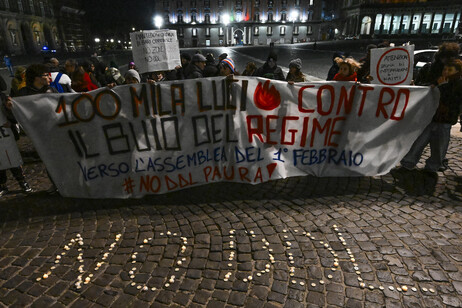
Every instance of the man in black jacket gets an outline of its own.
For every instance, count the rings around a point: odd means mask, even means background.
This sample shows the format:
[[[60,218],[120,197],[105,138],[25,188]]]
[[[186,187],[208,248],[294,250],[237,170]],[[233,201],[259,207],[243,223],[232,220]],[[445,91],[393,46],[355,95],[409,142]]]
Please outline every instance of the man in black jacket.
[[[281,80],[285,80],[285,78],[281,68],[277,65],[277,54],[275,54],[272,50],[263,66],[259,67],[255,72],[253,76],[262,77],[270,79]]]
[[[191,62],[185,71],[185,78],[188,79],[192,79],[201,78],[205,77],[203,75],[204,69],[206,65],[206,58],[201,54],[195,54],[192,58]]]

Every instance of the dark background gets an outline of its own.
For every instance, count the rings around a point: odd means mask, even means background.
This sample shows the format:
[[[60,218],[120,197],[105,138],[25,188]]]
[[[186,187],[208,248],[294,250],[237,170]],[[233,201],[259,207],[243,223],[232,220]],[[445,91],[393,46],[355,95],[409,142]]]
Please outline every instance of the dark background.
[[[92,0],[83,0],[83,7],[86,13],[86,19],[88,22],[88,26],[93,34],[105,35],[127,34],[134,27],[138,30],[142,29],[144,30],[153,28],[154,2],[147,0],[100,0],[96,1]]]

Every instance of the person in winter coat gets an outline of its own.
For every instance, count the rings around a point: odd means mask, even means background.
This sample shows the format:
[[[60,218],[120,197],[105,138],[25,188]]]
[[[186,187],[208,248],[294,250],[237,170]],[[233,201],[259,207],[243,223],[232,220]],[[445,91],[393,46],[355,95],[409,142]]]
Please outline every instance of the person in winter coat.
[[[220,75],[223,76],[238,75],[238,73],[235,69],[235,65],[233,60],[231,58],[227,57],[228,58],[223,59],[220,64]]]
[[[176,76],[174,76],[171,72],[167,74],[167,79],[170,80],[182,80],[186,78],[186,73],[185,73],[188,67],[191,63],[191,57],[189,54],[185,53],[181,53],[180,55],[181,65],[175,67],[176,72]]]
[[[11,85],[10,96],[13,97],[18,96],[19,90],[26,86],[26,68],[22,66],[18,66],[16,69],[14,78],[12,80]]]
[[[335,59],[338,58],[343,58],[343,60],[346,56],[345,53],[340,51],[335,51],[332,58],[333,63],[328,72],[328,75],[326,81],[330,81],[334,79],[334,76],[338,73],[339,69],[338,65]]]
[[[254,76],[267,78],[270,79],[281,80],[285,80],[285,78],[281,68],[277,65],[277,54],[276,54],[272,51],[271,51],[265,63],[255,71]]]
[[[371,79],[370,74],[370,72],[371,50],[377,48],[377,46],[373,44],[371,44],[366,47],[367,53],[365,57],[359,60],[359,62],[361,66],[358,70],[357,73],[357,78],[359,82],[364,83],[370,83]]]
[[[360,64],[355,60],[352,58],[347,58],[345,59],[341,58],[337,58],[336,60],[338,64],[339,68],[339,72],[335,75],[333,80],[338,81],[357,81],[357,74],[356,72],[359,67],[360,69]]]
[[[214,58],[213,54],[210,53],[206,55],[206,61],[207,59],[206,65],[204,69],[204,77],[214,77],[219,75],[219,70],[217,67],[216,62]]]
[[[286,80],[289,84],[293,84],[296,82],[303,82],[307,81],[306,76],[301,72],[302,64],[302,60],[298,58],[293,60],[289,63],[289,72],[286,78]]]
[[[444,65],[442,74],[437,80],[440,96],[439,104],[431,123],[426,127],[422,133],[416,140],[409,151],[401,162],[401,166],[407,169],[413,169],[418,162],[426,145],[430,144],[431,155],[426,161],[425,170],[432,172],[442,171],[446,168],[443,163],[449,145],[451,126],[457,123],[457,119],[460,113],[460,106],[462,103],[462,82],[461,78],[462,66],[462,61],[457,59],[449,61]]]
[[[18,93],[18,96],[22,96],[38,94],[49,93],[58,93],[55,89],[50,87],[51,77],[48,66],[44,64],[32,64],[27,68],[26,73],[26,87],[22,88]]]
[[[415,80],[415,85],[428,86],[432,85],[437,86],[438,84],[438,79],[441,75],[445,64],[452,60],[459,58],[460,46],[456,43],[447,42],[440,45],[438,51],[435,55],[433,63],[428,63],[420,70],[418,75]]]
[[[191,63],[190,63],[185,71],[185,78],[188,79],[192,79],[201,78],[205,77],[203,75],[204,69],[206,65],[206,58],[201,54],[195,54],[192,58]]]
[[[256,63],[251,61],[249,62],[248,62],[244,71],[242,74],[242,76],[253,76],[257,68]]]
[[[94,90],[98,88],[98,86],[92,82],[92,81],[88,73],[84,70],[82,66],[78,66],[75,70],[72,77],[72,89],[77,92],[86,92]]]

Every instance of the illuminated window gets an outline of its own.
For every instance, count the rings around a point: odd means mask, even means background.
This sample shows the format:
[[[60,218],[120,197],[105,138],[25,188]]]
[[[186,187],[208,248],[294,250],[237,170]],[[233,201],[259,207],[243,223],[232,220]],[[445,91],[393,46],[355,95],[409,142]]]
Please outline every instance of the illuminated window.
[[[220,27],[219,30],[219,36],[223,36],[224,35],[224,31],[223,27]]]
[[[272,35],[272,31],[273,33],[272,29],[273,30],[271,26],[268,26],[267,29],[267,35]]]
[[[259,27],[257,26],[255,27],[254,28],[254,35],[257,36],[259,35]]]
[[[293,33],[294,35],[298,35],[299,33],[299,26],[294,26],[293,29]]]
[[[193,28],[192,31],[192,35],[193,37],[197,37],[197,28]]]
[[[434,19],[433,21],[431,33],[439,33],[440,27],[441,29],[442,19],[442,14],[436,14],[434,15]]]
[[[421,33],[430,33],[430,30],[432,15],[431,13],[426,13],[423,17],[422,27],[421,29]]]
[[[307,26],[307,34],[312,34],[312,26]]]
[[[205,30],[205,34],[206,36],[210,36],[210,28],[207,27]]]
[[[453,25],[454,17],[455,17],[454,14],[448,14],[450,13],[446,14],[443,25],[443,28],[442,32],[444,33],[448,33],[450,32]]]
[[[422,17],[421,13],[416,15],[414,15],[412,19],[411,30],[411,34],[417,34],[419,30],[420,24]]]
[[[381,29],[381,25],[383,16],[382,14],[377,14],[375,20],[374,32],[375,34],[379,34]]]
[[[285,26],[281,26],[280,29],[280,34],[281,36],[285,35],[286,27]]]

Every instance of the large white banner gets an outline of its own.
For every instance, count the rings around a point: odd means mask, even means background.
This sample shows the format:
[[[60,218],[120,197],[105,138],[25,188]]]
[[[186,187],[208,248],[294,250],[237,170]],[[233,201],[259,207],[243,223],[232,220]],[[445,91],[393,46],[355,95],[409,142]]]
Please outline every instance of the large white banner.
[[[14,137],[13,133],[11,129],[3,126],[7,121],[6,117],[5,117],[0,108],[0,170],[10,169],[11,168],[20,166],[22,163],[22,159]]]
[[[134,61],[141,73],[159,71],[173,70],[176,66],[181,65],[179,46],[176,30],[151,30],[147,31],[143,31],[130,33],[130,37],[132,44],[132,52]]]
[[[390,86],[401,85],[410,85],[413,79],[414,55],[414,45],[406,45],[406,46],[379,48],[371,49],[371,55],[370,76],[371,74],[373,84],[381,84]]]
[[[141,197],[147,194],[157,194],[209,183],[224,181],[256,184],[292,176],[314,175],[319,176],[371,176],[388,173],[408,151],[414,141],[430,121],[438,104],[439,91],[428,87],[391,87],[376,85],[364,85],[347,82],[315,82],[295,84],[258,78],[238,77],[233,83],[222,77],[160,83],[155,85],[142,84],[121,86],[111,89],[99,89],[85,94],[49,94],[16,98],[14,102],[14,113],[31,138],[61,194],[68,197],[111,198]]]

